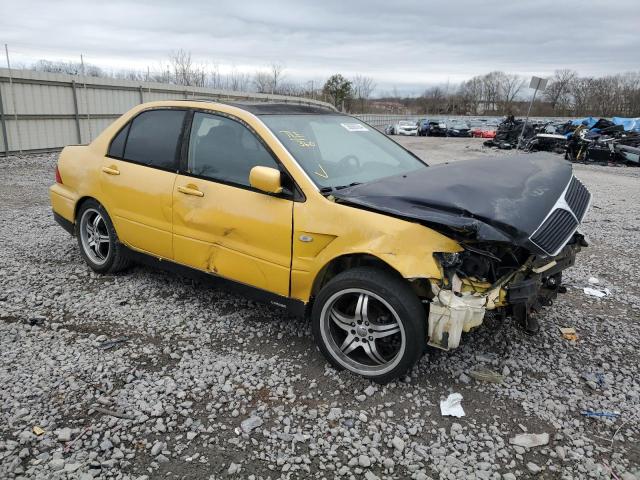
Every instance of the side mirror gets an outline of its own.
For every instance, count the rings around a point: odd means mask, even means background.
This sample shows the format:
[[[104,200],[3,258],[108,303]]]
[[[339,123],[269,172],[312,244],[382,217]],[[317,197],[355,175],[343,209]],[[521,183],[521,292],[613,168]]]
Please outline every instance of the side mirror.
[[[262,166],[255,166],[250,170],[249,181],[251,186],[266,193],[277,194],[282,192],[281,173],[279,170],[273,168]]]

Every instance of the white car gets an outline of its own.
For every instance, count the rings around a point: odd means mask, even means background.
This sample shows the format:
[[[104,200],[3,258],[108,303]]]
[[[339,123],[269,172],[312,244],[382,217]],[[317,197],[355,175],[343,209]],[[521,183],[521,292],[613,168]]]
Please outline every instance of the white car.
[[[400,135],[417,136],[418,132],[418,127],[416,122],[405,120],[399,120],[396,124],[388,126],[385,130],[385,133],[392,135]]]

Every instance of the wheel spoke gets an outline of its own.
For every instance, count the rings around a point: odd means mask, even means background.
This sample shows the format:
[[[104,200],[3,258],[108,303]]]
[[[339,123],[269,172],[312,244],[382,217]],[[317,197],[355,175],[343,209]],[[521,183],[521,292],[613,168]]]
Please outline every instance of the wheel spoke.
[[[105,258],[105,257],[100,250],[100,247],[97,243],[93,249],[96,255],[100,260],[104,260]]]
[[[378,364],[383,364],[387,362],[379,353],[376,346],[375,342],[367,342],[361,344],[365,352],[369,357],[372,361]]]
[[[358,341],[357,342],[355,336],[349,333],[342,344],[340,348],[345,355],[347,355],[357,348],[357,347],[362,344]]]
[[[340,328],[348,332],[353,328],[352,323],[354,323],[354,319],[346,316],[339,312],[334,308],[332,308],[330,314],[332,321]]]
[[[382,325],[370,324],[368,328],[374,331],[370,334],[377,339],[387,337],[400,332],[400,327],[396,322],[391,324],[386,324]]]
[[[93,223],[93,228],[96,232],[98,231],[98,227],[102,219],[100,215],[96,214],[95,218],[93,220],[92,225]]]
[[[366,293],[361,293],[358,299],[355,310],[355,319],[363,321],[368,322],[368,305],[369,297]]]
[[[96,237],[98,238],[98,243],[102,244],[103,243],[109,243],[109,237],[108,235],[100,234]]]

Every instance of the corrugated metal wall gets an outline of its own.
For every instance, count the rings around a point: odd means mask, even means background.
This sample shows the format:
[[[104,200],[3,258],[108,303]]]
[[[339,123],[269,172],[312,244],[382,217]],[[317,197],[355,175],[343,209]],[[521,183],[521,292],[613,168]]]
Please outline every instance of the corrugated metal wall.
[[[240,101],[273,101],[330,106],[324,102],[287,96],[227,91],[195,87],[186,87],[155,83],[96,78],[18,70],[0,69],[0,152],[24,152],[57,149],[69,144],[88,143],[116,118],[134,106],[144,102],[160,100],[196,98],[210,98],[215,100]]]

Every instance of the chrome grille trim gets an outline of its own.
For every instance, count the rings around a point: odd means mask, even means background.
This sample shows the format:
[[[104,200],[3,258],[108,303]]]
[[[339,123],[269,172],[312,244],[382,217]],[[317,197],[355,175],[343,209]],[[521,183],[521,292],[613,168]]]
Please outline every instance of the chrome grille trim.
[[[591,205],[592,195],[576,177],[572,175],[570,180],[562,193],[552,208],[539,226],[528,239],[535,245],[543,252],[552,257],[558,255],[577,230],[582,220],[586,215]],[[547,234],[545,229],[552,226],[545,224],[549,221],[553,221],[558,216],[551,217],[558,208],[564,210],[571,214],[575,221],[575,227],[571,229],[570,233],[563,239],[553,251],[551,251],[539,244],[541,235]],[[580,210],[576,213],[566,199],[571,187],[571,194],[569,198],[575,208],[583,211],[579,219]],[[578,190],[579,195],[576,197],[574,190]],[[586,205],[583,203],[586,198]]]

